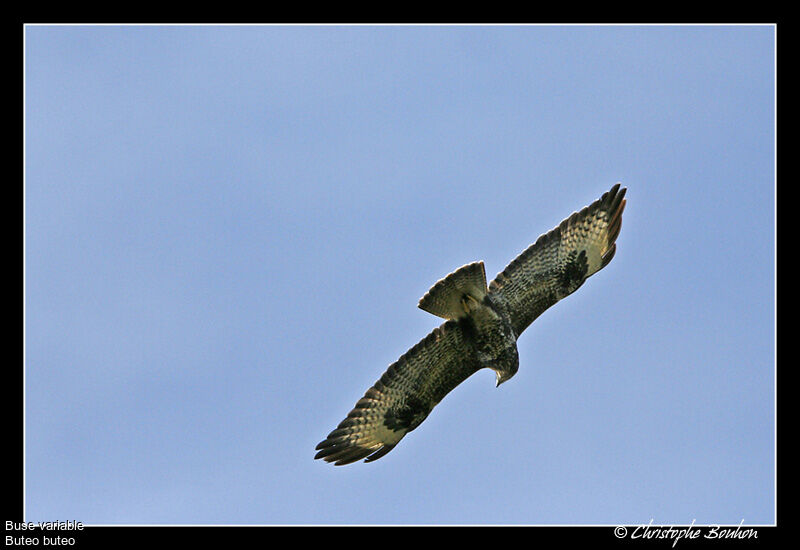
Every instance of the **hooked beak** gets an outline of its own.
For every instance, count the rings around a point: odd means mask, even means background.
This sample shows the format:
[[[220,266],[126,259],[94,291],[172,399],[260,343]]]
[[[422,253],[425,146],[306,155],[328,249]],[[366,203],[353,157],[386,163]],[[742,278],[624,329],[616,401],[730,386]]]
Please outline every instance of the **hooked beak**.
[[[517,370],[511,371],[507,371],[495,371],[496,377],[496,387],[499,387],[503,383],[512,378],[515,374]]]

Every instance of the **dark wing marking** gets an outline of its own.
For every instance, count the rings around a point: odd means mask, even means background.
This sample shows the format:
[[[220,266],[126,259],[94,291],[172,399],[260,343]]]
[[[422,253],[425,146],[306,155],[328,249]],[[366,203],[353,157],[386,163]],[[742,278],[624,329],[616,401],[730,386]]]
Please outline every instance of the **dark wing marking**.
[[[489,285],[490,295],[506,308],[517,336],[548,308],[580,287],[587,278],[607,265],[613,257],[616,249],[615,241],[621,228],[621,217],[625,204],[624,197],[626,189],[616,184],[598,200],[562,221],[560,225],[542,236],[515,259]]]
[[[366,458],[365,462],[376,460],[390,451],[405,435],[419,425],[442,398],[479,368],[469,339],[459,321],[448,321],[433,331],[398,359],[364,395],[341,423],[316,448],[319,452],[314,456],[339,465],[348,464]]]

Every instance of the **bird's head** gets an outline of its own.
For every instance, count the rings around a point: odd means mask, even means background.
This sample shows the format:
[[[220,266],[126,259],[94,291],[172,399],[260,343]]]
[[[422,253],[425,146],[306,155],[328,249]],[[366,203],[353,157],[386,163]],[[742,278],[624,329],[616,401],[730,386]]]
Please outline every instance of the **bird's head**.
[[[491,361],[488,366],[494,371],[496,383],[495,387],[499,387],[504,382],[516,374],[519,369],[519,355],[517,351],[517,346],[516,342],[510,341],[503,349],[500,353],[500,355]]]

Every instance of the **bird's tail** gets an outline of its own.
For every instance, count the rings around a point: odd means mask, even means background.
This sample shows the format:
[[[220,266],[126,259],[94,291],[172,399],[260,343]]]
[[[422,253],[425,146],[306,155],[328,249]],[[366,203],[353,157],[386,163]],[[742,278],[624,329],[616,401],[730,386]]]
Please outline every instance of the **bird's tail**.
[[[468,313],[470,300],[474,300],[480,303],[488,292],[483,261],[479,261],[465,265],[434,284],[431,288],[420,300],[419,307],[425,311],[446,319],[457,319],[464,316]]]

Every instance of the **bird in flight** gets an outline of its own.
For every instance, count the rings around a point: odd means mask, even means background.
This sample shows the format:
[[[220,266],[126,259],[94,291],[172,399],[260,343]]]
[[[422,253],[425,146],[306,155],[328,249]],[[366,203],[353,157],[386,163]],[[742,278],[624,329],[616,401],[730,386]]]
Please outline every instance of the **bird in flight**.
[[[399,358],[361,398],[343,421],[317,447],[315,457],[340,466],[358,461],[373,462],[390,452],[404,436],[420,425],[445,395],[478,370],[488,368],[495,372],[497,386],[511,378],[518,370],[519,362],[517,340],[524,330],[547,309],[579,288],[587,278],[607,265],[615,254],[626,190],[618,183],[596,201],[571,215],[550,231],[542,235],[513,261],[487,286],[483,261],[467,264],[437,282],[420,300],[419,308],[447,320]]]

